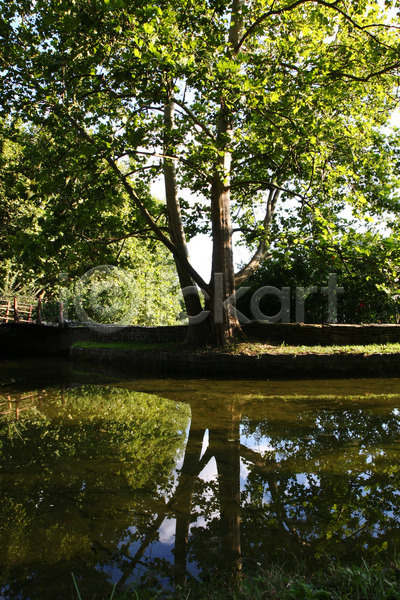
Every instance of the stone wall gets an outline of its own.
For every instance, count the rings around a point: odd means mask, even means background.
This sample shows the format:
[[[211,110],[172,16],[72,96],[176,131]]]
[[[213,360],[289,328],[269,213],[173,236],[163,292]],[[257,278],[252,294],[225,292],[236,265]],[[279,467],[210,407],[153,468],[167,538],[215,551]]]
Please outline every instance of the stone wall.
[[[400,354],[382,354],[364,355],[360,354],[308,355],[280,355],[242,356],[219,353],[215,354],[203,354],[140,350],[97,348],[81,348],[77,347],[72,349],[71,356],[75,363],[91,363],[104,368],[113,367],[116,375],[143,376],[147,374],[154,376],[179,376],[189,378],[203,377],[219,378],[280,380],[287,379],[307,379],[373,377],[395,377],[400,375]]]
[[[181,342],[185,339],[187,328],[183,326],[159,327],[114,327],[110,326],[86,327],[82,326],[62,327],[50,325],[39,325],[24,323],[18,324],[0,324],[0,357],[35,355],[69,355],[69,350],[75,343],[85,341],[94,341],[114,343],[124,343],[135,342],[150,343]]]
[[[37,354],[46,355],[68,355],[70,347],[77,342],[86,341],[94,341],[114,343],[140,342],[147,343],[183,342],[186,336],[187,326],[153,327],[122,327],[102,326],[92,327],[76,326],[62,327],[22,323],[20,324],[0,324],[0,357]],[[242,328],[249,339],[270,344],[305,345],[361,344],[400,342],[400,325],[322,325],[251,323]]]
[[[130,343],[128,342],[153,343],[183,342],[186,336],[187,330],[187,326],[163,326],[143,327],[137,326],[117,327],[99,326],[95,327],[86,328],[86,338],[94,341]],[[70,332],[72,337],[79,341],[80,331],[83,328],[70,328]]]

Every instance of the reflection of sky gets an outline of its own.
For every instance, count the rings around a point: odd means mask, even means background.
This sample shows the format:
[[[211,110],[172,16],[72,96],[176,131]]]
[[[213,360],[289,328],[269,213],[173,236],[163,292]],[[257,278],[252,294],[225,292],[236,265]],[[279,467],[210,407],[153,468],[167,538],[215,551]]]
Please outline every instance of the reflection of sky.
[[[202,448],[201,453],[201,457],[199,458],[202,458],[207,449],[207,448],[209,444],[209,431],[210,430],[206,429],[203,440]]]
[[[211,458],[211,459],[204,468],[201,472],[199,476],[204,482],[209,482],[215,480],[217,477],[217,466],[216,461],[214,457]]]
[[[241,436],[240,442],[247,447],[262,455],[267,452],[274,452],[273,448],[268,440],[256,440],[254,436]],[[204,482],[209,482],[217,479],[218,474],[217,471],[217,465],[214,457],[213,456],[201,472],[199,476]],[[241,460],[241,469],[240,473],[241,481],[241,489],[243,489],[247,479],[249,471],[248,468],[243,460]],[[207,449],[209,442],[209,430],[207,429],[204,436],[201,453],[202,458]]]
[[[138,582],[146,574],[150,571],[148,563],[155,560],[162,560],[167,562],[172,566],[174,563],[174,556],[173,552],[175,543],[175,530],[176,524],[175,519],[165,518],[162,524],[158,531],[158,539],[149,544],[137,566],[132,571],[126,582],[129,586]],[[143,543],[143,538],[129,544],[127,553],[129,557],[133,559]],[[124,572],[118,568],[113,568],[110,574],[113,582],[118,582],[120,578],[124,575]],[[129,541],[129,535],[118,544],[120,548]],[[168,579],[162,579],[158,578],[161,584],[168,588]],[[133,535],[136,531],[136,527],[131,527],[128,532]],[[126,565],[127,572],[129,572],[129,558],[126,558]]]
[[[241,443],[261,455],[274,452],[274,448],[270,442],[270,438],[262,439],[257,439],[253,436],[241,436]],[[213,456],[201,472],[199,476],[204,482],[216,481],[218,476],[217,465]],[[249,472],[249,467],[247,462],[241,458],[240,461],[240,487],[241,491],[245,490],[246,485]],[[306,473],[300,473],[293,476],[296,482],[307,490],[310,486],[310,474]],[[201,456],[203,456],[208,446],[209,440],[209,432],[206,430],[203,441]],[[195,526],[200,526],[205,527],[205,522],[202,516],[196,521]],[[319,478],[312,474],[313,485],[320,486]],[[278,461],[284,458],[284,454],[280,452],[275,452],[275,456]],[[268,492],[264,498],[265,503],[270,501],[270,495]]]
[[[170,545],[174,543],[175,535],[175,519],[166,518],[161,526],[159,530],[159,539],[162,544]]]
[[[166,517],[158,531],[158,539],[151,543],[146,550],[142,558],[128,579],[126,583],[130,585],[137,583],[143,575],[151,574],[151,561],[166,561],[173,569],[174,561],[175,534],[176,526],[176,519]],[[119,568],[112,568],[109,570],[105,570],[110,576],[113,582],[117,582],[124,574]],[[139,550],[143,540],[141,539],[130,544],[128,550],[129,556],[133,558]],[[199,573],[199,569],[195,563],[189,562],[188,569],[192,576],[196,577]],[[167,590],[171,584],[167,577],[161,578],[157,574],[157,579]],[[206,527],[206,521],[201,517],[197,522],[192,524],[190,530],[193,526],[200,527]],[[134,533],[136,528],[132,527],[130,533]],[[124,541],[120,541],[119,547],[123,546]],[[129,571],[129,560],[127,560],[127,568]]]
[[[176,521],[171,517],[171,512],[169,517],[164,520],[158,532],[158,538],[150,544],[141,560],[141,564],[135,573],[143,572],[152,560],[162,560],[168,562],[172,569],[174,564],[174,552]],[[273,463],[278,463],[296,455],[301,447],[294,441],[280,439],[278,445],[268,436],[253,435],[245,434],[243,430],[240,439],[240,443],[261,456],[269,456]],[[284,500],[282,507],[289,512],[293,507],[290,497],[293,493],[294,486],[306,490],[310,490],[321,487],[321,477],[317,472],[304,472],[290,473],[286,489],[282,489]],[[216,459],[212,457],[199,474],[199,479],[204,483],[203,498],[206,502],[211,500],[214,492],[212,483],[217,482],[218,476]],[[192,506],[193,520],[189,527],[189,534],[194,529],[202,528],[207,529],[211,521],[220,517],[218,509],[204,514],[204,506]],[[386,455],[384,451],[378,448],[372,451],[368,447],[369,453],[361,446],[358,450],[359,454],[364,454],[365,464],[364,473],[357,467],[356,472],[359,483],[364,482],[366,487],[372,472],[366,468],[368,464],[375,461],[377,457]],[[248,478],[253,466],[248,460],[240,458],[240,490],[245,493]],[[166,500],[172,497],[178,483],[184,458],[181,454],[177,459],[174,477],[175,484],[174,489]],[[266,507],[272,503],[271,492],[266,484],[262,493],[262,504]],[[365,518],[362,511],[354,510],[351,516],[358,520],[358,526],[362,529],[365,525]],[[209,431],[206,430],[202,442],[201,459],[209,447]],[[307,510],[298,506],[296,516],[298,522],[308,519]],[[129,554],[133,557],[143,541],[139,541],[129,545]],[[380,534],[378,524],[369,523],[371,534],[376,536]],[[199,572],[196,564],[190,563],[188,567],[189,572],[196,577]],[[318,535],[316,531],[311,530],[304,534],[309,540]],[[318,437],[312,438],[304,437],[308,444],[318,443]],[[359,491],[362,497],[369,493],[362,484]],[[321,427],[325,436],[334,436],[334,431],[326,433],[322,425]],[[396,518],[392,511],[387,511],[387,518]],[[282,525],[285,530],[289,530],[287,522],[283,520]],[[133,582],[137,579],[137,575],[133,574],[129,581]],[[314,468],[318,468],[318,461],[314,461]],[[243,497],[243,503],[252,499]],[[397,416],[397,408],[392,413]],[[113,572],[113,580],[118,579]],[[168,583],[163,581],[164,586],[168,587]],[[387,428],[382,424],[382,430]]]

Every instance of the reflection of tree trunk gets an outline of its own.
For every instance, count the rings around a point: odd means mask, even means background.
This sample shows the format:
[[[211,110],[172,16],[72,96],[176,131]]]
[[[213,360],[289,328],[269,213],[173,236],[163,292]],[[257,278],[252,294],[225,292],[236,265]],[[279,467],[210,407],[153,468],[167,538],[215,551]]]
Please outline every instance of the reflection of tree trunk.
[[[187,442],[184,461],[176,490],[169,502],[162,508],[154,521],[148,529],[144,538],[134,557],[129,561],[129,565],[122,576],[118,583],[118,589],[124,585],[143,556],[146,550],[155,537],[164,520],[172,510],[176,515],[176,532],[175,555],[176,583],[185,583],[188,541],[194,483],[196,478],[204,467],[204,460],[200,461],[203,440],[205,431],[194,429],[195,418],[193,416],[194,409],[192,409],[192,423]]]
[[[229,409],[229,421],[223,431],[210,430],[210,441],[217,464],[219,487],[220,519],[222,535],[222,552],[227,569],[236,577],[242,570],[240,529],[241,522],[240,495],[240,424],[241,412],[239,408],[232,405]]]
[[[180,480],[171,507],[176,514],[175,559],[175,580],[177,584],[184,584],[186,580],[186,571],[188,551],[188,542],[194,486],[196,478],[199,474],[200,459],[205,431],[202,429],[195,429],[196,420],[195,409],[192,408],[192,423],[187,442],[184,461],[182,467]]]
[[[166,514],[168,505],[165,505],[165,509],[161,510],[154,521],[150,526],[147,531],[145,536],[139,548],[132,559],[130,559],[129,564],[117,584],[118,588],[122,588],[125,584],[131,575],[133,571],[137,565],[144,555],[148,547],[156,537],[157,533],[163,522],[166,517]]]
[[[127,581],[148,547],[155,537],[164,520],[171,512],[175,514],[176,522],[175,549],[175,583],[185,584],[188,553],[188,543],[194,488],[196,479],[212,457],[216,459],[219,483],[219,493],[222,555],[224,559],[224,568],[236,576],[241,572],[240,509],[240,436],[239,428],[241,415],[241,410],[233,405],[228,410],[227,420],[223,422],[221,429],[210,429],[210,444],[204,455],[200,460],[205,430],[203,426],[197,427],[203,420],[201,412],[197,415],[196,407],[192,405],[192,418],[182,467],[177,487],[173,496],[168,503],[163,506],[153,523],[149,527],[141,544],[118,583],[118,588]]]

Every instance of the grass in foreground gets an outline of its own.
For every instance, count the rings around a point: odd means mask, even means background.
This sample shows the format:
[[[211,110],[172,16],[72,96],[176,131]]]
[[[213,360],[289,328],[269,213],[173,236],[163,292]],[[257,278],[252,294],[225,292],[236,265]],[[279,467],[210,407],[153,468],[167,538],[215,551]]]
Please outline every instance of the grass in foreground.
[[[302,575],[290,576],[281,569],[277,567],[268,572],[252,577],[245,577],[240,581],[225,582],[219,578],[206,583],[193,582],[184,588],[179,588],[174,592],[142,590],[131,590],[119,595],[115,589],[103,600],[154,600],[159,597],[165,600],[315,600],[400,600],[400,570],[395,564],[387,568],[370,567],[365,564],[361,567],[332,567],[330,571],[309,576]],[[89,600],[80,595],[78,584],[74,578],[78,600]]]
[[[364,355],[379,354],[393,354],[400,353],[400,343],[373,344],[363,345],[341,345],[325,346],[313,345],[309,346],[305,345],[296,346],[283,344],[279,345],[275,345],[253,342],[236,342],[222,348],[217,349],[207,348],[198,352],[204,354],[217,353],[221,353],[239,356],[262,356],[263,354],[286,355],[325,354],[323,355],[344,354],[360,354]],[[74,347],[85,348],[96,348],[115,349],[187,352],[179,343],[159,343],[155,344],[122,342],[116,342],[112,343],[87,341],[75,343]]]

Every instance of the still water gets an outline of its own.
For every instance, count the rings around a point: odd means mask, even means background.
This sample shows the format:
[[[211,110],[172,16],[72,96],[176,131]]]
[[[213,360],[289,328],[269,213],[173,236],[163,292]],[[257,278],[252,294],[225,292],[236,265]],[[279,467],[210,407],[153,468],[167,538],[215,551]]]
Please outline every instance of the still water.
[[[72,572],[78,582],[83,598],[102,599],[116,582],[122,588],[135,584],[170,587],[190,577],[205,578],[215,573],[260,571],[278,563],[294,569],[299,561],[310,568],[333,561],[352,564],[366,560],[387,564],[400,547],[400,379],[283,382],[134,379],[72,371],[68,363],[35,362],[0,364],[0,473],[1,499],[0,544],[0,597],[6,600],[59,600],[73,597]]]

